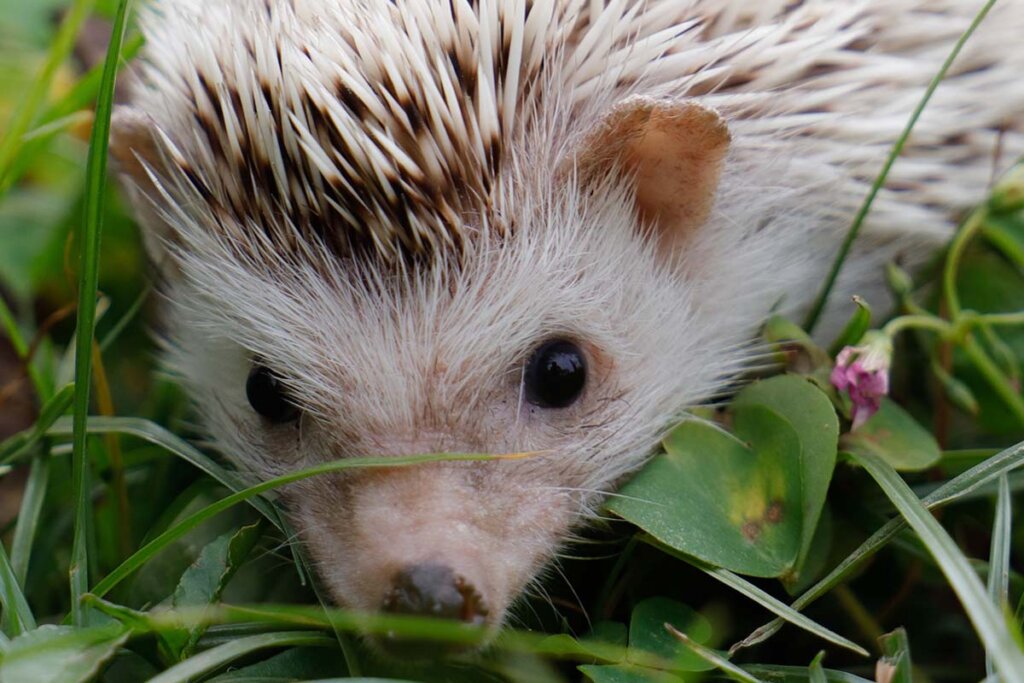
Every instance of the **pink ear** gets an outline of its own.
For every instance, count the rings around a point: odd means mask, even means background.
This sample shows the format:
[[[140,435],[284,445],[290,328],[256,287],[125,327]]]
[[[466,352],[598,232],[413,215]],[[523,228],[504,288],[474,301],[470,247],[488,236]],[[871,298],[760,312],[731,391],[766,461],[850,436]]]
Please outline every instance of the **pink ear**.
[[[665,249],[675,252],[705,222],[712,208],[730,138],[726,123],[718,113],[691,100],[663,101],[640,97],[635,97],[624,101],[609,114],[599,130],[587,140],[577,159],[580,175],[584,182],[598,181],[617,172],[636,179],[636,210],[645,227],[653,230]]]

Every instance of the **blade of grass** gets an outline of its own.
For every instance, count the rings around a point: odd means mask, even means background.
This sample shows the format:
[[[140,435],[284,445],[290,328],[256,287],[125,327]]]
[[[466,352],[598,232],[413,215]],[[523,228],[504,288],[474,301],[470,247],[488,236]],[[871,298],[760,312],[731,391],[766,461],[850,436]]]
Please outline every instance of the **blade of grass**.
[[[19,583],[15,576],[7,554],[2,542],[0,542],[0,604],[3,608],[3,630],[13,638],[36,628],[36,622]]]
[[[682,632],[678,630],[667,622],[664,627],[671,635],[693,651],[697,655],[723,672],[731,679],[745,683],[763,683],[761,680],[731,662],[713,650],[698,643]]]
[[[762,590],[753,584],[732,572],[721,568],[714,567],[688,556],[662,543],[647,534],[642,534],[639,540],[700,569],[711,577],[736,591],[777,615],[784,620],[827,641],[850,650],[867,658],[869,654],[864,648],[826,628]]]
[[[866,453],[858,453],[853,456],[863,466],[885,492],[937,561],[941,570],[960,599],[984,646],[1004,680],[1013,683],[1024,683],[1024,655],[1010,635],[998,609],[989,599],[977,575],[953,540],[894,469],[879,457]]]
[[[11,185],[12,180],[10,172],[12,161],[16,155],[23,137],[32,125],[50,89],[58,69],[64,63],[74,46],[76,38],[83,23],[90,13],[95,0],[75,0],[66,15],[51,45],[42,69],[11,118],[6,134],[0,142],[0,195],[4,194]]]
[[[334,640],[323,635],[298,632],[280,632],[263,634],[241,638],[210,649],[189,658],[151,679],[148,683],[186,683],[198,679],[201,675],[215,670],[231,662],[258,651],[276,648],[301,646],[310,647],[329,647],[335,644]]]
[[[75,351],[75,386],[72,477],[76,511],[71,561],[69,573],[73,620],[76,626],[83,626],[86,618],[79,600],[88,588],[88,535],[91,524],[91,507],[89,503],[89,471],[87,453],[87,425],[98,284],[99,254],[106,195],[107,157],[114,88],[130,0],[119,0],[114,20],[99,91],[87,165],[84,218],[79,241],[79,293]]]
[[[26,581],[31,554],[46,494],[50,469],[50,454],[44,451],[34,459],[25,488],[12,544],[11,561],[15,577],[23,586]]]
[[[1010,552],[1012,537],[1012,505],[1008,477],[1005,475],[999,478],[999,491],[996,503],[996,512],[993,526],[988,579],[988,592],[992,603],[1004,609],[1008,605],[1010,570],[1009,572]],[[996,673],[991,655],[986,655],[986,670],[989,677]]]
[[[887,159],[858,212],[835,258],[829,273],[804,323],[804,329],[809,332],[813,331],[826,305],[847,257],[877,197],[898,157],[902,152],[914,128],[938,87],[967,42],[995,4],[997,0],[988,0],[959,39],[938,72],[932,80],[891,151]]]
[[[437,462],[470,461],[486,461],[507,459],[511,456],[487,456],[467,454],[430,454],[417,456],[353,458],[328,463],[277,477],[230,495],[192,514],[148,543],[127,559],[96,585],[91,592],[100,598],[161,550],[202,523],[234,505],[259,495],[264,492],[315,476],[357,468],[390,468]]]
[[[977,489],[1024,464],[1024,442],[998,453],[941,486],[921,501],[930,509],[941,506],[968,496]],[[794,610],[802,610],[843,581],[845,577],[887,544],[908,526],[904,518],[895,518],[888,522],[872,535],[828,574],[794,601],[791,606]],[[785,623],[780,617],[754,630],[749,636],[733,645],[731,652],[760,643],[774,635]]]

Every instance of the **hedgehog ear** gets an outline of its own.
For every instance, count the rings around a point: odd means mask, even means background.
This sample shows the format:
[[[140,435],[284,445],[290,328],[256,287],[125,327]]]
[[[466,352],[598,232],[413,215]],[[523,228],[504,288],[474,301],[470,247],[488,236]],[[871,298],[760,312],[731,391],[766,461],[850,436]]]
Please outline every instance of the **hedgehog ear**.
[[[642,97],[633,97],[616,106],[606,118],[597,132],[590,136],[577,158],[577,170],[583,183],[592,187],[615,174],[625,174],[635,179],[635,208],[642,225],[658,239],[666,255],[675,255],[705,223],[711,211],[731,137],[725,121],[717,112],[691,100],[665,101]]]
[[[151,258],[166,275],[172,274],[164,266],[167,262],[165,244],[172,235],[171,229],[159,215],[154,204],[158,191],[150,173],[162,167],[163,159],[154,121],[140,110],[129,105],[118,105],[112,115],[109,152],[114,162],[113,166],[121,177],[123,188],[133,207],[135,215],[143,229],[144,242]]]

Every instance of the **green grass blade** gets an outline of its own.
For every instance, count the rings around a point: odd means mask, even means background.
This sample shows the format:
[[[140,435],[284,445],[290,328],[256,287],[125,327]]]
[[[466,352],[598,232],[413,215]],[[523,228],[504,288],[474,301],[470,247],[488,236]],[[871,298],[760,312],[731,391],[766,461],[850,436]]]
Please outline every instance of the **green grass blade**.
[[[993,604],[1005,609],[1009,599],[1010,557],[1012,538],[1012,504],[1008,477],[1005,475],[999,478],[999,490],[996,505],[996,512],[993,526],[988,579],[988,592]],[[986,655],[986,668],[988,676],[993,676],[995,670],[991,655]]]
[[[91,10],[95,0],[75,0],[66,15],[51,46],[39,76],[34,79],[32,86],[6,126],[6,133],[0,141],[0,196],[11,186],[10,172],[12,163],[22,142],[22,138],[31,127],[50,89],[58,69],[65,61],[71,52],[80,29]]]
[[[19,583],[16,578],[5,549],[2,542],[0,542],[0,604],[3,608],[3,626],[8,635],[15,637],[25,632],[36,628],[36,622]]]
[[[700,569],[711,577],[736,591],[777,615],[781,619],[836,645],[843,647],[868,658],[869,653],[862,647],[812,620],[731,571],[711,566],[683,554],[645,534],[639,540],[651,545]]]
[[[300,646],[316,646],[329,647],[335,645],[334,639],[322,635],[299,632],[281,632],[256,635],[237,639],[198,654],[168,669],[156,677],[150,679],[149,683],[186,683],[198,679],[201,675],[215,670],[247,655],[267,649]]]
[[[91,525],[91,508],[89,498],[89,471],[87,453],[87,431],[98,282],[100,241],[105,207],[109,135],[115,82],[130,0],[120,0],[114,20],[98,97],[88,157],[83,225],[79,240],[79,294],[75,352],[75,386],[72,480],[76,510],[73,546],[69,573],[74,624],[81,626],[85,620],[79,598],[88,590],[88,531]]]
[[[1024,465],[1024,442],[998,453],[946,483],[921,500],[928,508],[938,507],[969,496],[975,491],[1014,469]],[[884,525],[849,555],[826,576],[805,592],[791,604],[793,609],[802,610],[836,586],[848,575],[887,544],[908,526],[904,518],[895,518]],[[732,651],[758,644],[774,635],[786,622],[778,618],[758,628],[747,637],[733,646]]]
[[[977,575],[953,540],[894,469],[879,457],[864,452],[854,455],[890,498],[933,556],[962,603],[982,642],[1004,680],[1013,683],[1024,683],[1024,655],[1010,635],[999,611],[989,598]]]
[[[25,488],[12,545],[11,562],[16,579],[23,585],[26,581],[31,553],[39,523],[49,481],[50,463],[50,453],[42,452],[33,462]]]
[[[713,650],[698,643],[682,632],[678,630],[670,624],[666,623],[665,628],[670,634],[689,648],[696,654],[709,663],[713,665],[732,679],[744,683],[762,683],[761,680],[731,662]]]
[[[804,329],[811,333],[818,322],[846,259],[877,197],[897,159],[900,155],[918,121],[941,82],[967,42],[995,4],[997,0],[988,0],[959,39],[938,72],[932,80],[891,151],[887,159],[858,212],[842,244],[829,273],[804,323]]]
[[[148,543],[127,559],[96,585],[92,593],[100,598],[172,542],[183,536],[207,520],[237,504],[269,491],[310,477],[357,468],[390,468],[438,462],[467,461],[482,461],[507,459],[507,456],[489,456],[458,454],[430,454],[417,456],[354,458],[329,463],[280,476],[230,495],[192,514]]]

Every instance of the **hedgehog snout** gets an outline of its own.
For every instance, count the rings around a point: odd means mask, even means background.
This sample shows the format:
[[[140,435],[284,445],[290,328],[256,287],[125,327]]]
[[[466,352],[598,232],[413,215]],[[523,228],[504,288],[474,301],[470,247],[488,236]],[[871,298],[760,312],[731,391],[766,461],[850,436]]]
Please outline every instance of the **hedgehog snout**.
[[[489,612],[483,599],[471,583],[444,564],[428,562],[408,566],[396,573],[392,580],[392,588],[385,597],[382,606],[383,611],[398,614],[439,617],[458,620],[474,625],[483,625]]]

